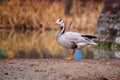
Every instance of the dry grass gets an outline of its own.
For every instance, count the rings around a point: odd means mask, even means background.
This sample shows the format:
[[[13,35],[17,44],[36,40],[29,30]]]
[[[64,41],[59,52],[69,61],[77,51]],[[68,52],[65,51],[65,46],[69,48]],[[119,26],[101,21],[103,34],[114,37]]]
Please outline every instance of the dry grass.
[[[89,2],[86,6],[86,7],[80,7],[81,1],[79,1],[73,0],[73,4],[71,12],[71,14],[67,16],[64,15],[64,9],[63,1],[60,1],[60,2],[56,0],[52,1],[46,0],[23,0],[25,1],[19,0],[9,0],[9,2],[7,2],[0,4],[0,25],[5,25],[4,27],[8,26],[7,25],[13,28],[20,27],[21,27],[25,24],[27,28],[38,28],[42,29],[43,32],[41,35],[40,32],[32,31],[34,32],[29,32],[25,34],[21,34],[20,32],[15,33],[17,32],[11,31],[10,33],[4,34],[6,33],[1,33],[0,36],[2,36],[0,40],[0,48],[5,49],[6,53],[7,53],[9,58],[10,58],[14,57],[18,50],[22,50],[28,53],[33,49],[35,49],[39,54],[41,51],[42,50],[46,50],[51,54],[54,56],[54,55],[58,54],[62,51],[61,47],[55,42],[54,34],[55,35],[54,31],[52,32],[45,32],[46,29],[56,29],[56,27],[54,24],[55,21],[59,18],[60,18],[64,19],[67,27],[67,30],[78,30],[82,32],[80,33],[93,34],[94,30],[96,26],[97,20],[99,16],[100,11],[103,4],[101,3],[97,3]],[[40,24],[41,25],[44,26],[41,28]]]
[[[22,27],[23,24],[25,24],[27,28],[28,27],[39,28],[41,24],[43,26],[43,30],[46,29],[54,29],[54,22],[59,18],[61,18],[65,20],[67,28],[74,28],[87,30],[89,32],[95,28],[96,26],[97,21],[99,14],[101,10],[102,3],[98,3],[88,2],[89,3],[85,6],[87,7],[81,7],[80,5],[82,2],[78,0],[79,1],[73,1],[73,7],[72,5],[71,15],[69,16],[65,16],[64,13],[64,6],[63,1],[60,1],[60,2],[56,0],[52,1],[46,0],[47,1],[41,0],[37,0],[33,1],[27,0],[23,1],[19,0],[9,0],[8,2],[1,4],[0,13],[1,14],[0,19],[0,24],[3,25],[9,25],[13,27]]]

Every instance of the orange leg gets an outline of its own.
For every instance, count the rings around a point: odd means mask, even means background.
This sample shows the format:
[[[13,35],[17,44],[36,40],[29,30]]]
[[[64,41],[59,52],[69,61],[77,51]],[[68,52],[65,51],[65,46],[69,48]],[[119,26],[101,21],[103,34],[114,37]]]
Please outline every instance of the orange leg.
[[[64,59],[69,60],[73,60],[73,57],[75,50],[73,50],[70,52],[70,56]]]

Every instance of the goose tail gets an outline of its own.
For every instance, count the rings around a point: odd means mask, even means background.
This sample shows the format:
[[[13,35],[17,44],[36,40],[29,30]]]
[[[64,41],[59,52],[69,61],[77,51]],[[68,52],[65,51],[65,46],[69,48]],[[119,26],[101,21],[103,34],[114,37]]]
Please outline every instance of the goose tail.
[[[91,43],[89,44],[93,45],[97,45],[97,43],[95,43],[95,42],[91,40]]]

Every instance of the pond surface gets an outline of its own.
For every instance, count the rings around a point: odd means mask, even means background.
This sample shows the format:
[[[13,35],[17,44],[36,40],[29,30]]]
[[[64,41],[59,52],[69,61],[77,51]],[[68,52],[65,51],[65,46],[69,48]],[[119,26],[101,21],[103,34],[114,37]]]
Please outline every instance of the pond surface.
[[[55,37],[56,31],[52,30],[50,31],[42,32],[38,30],[28,31],[17,31],[11,30],[13,31],[5,30],[1,30],[0,33],[0,58],[36,58],[34,59],[43,58],[67,58],[65,57],[69,56],[69,50],[62,47],[56,43]],[[74,59],[90,59],[107,58],[120,58],[120,51],[112,50],[114,51],[109,50],[105,50],[96,48],[93,48],[93,46],[88,46],[80,50],[77,50],[74,55]]]

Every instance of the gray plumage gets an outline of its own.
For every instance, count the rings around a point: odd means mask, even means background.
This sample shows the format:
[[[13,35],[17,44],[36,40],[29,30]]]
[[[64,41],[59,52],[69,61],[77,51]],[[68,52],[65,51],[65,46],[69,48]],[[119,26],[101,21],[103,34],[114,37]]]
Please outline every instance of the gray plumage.
[[[95,45],[97,44],[90,39],[95,38],[97,37],[93,36],[81,34],[74,32],[65,32],[65,26],[63,20],[59,19],[55,22],[59,25],[60,28],[56,35],[56,40],[58,44],[66,48],[71,49],[79,49],[87,45]]]

